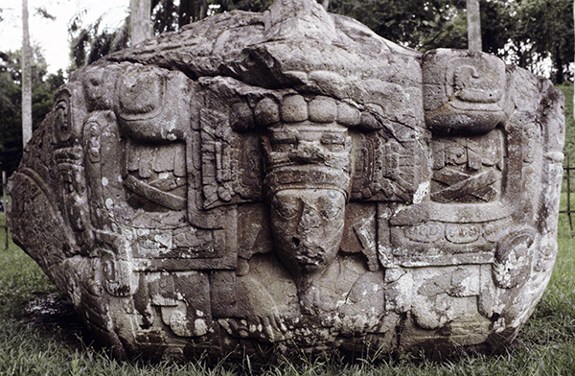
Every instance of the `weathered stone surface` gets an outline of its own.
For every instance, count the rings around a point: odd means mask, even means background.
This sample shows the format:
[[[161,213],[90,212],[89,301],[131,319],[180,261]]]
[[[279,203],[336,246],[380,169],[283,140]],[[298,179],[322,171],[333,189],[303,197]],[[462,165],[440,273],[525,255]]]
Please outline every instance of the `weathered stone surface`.
[[[190,357],[204,350],[215,357],[242,346],[254,353],[274,347],[277,351],[380,348],[385,352],[440,348],[500,346],[512,340],[541,296],[549,278],[556,253],[556,232],[564,132],[561,95],[548,82],[486,54],[441,49],[421,55],[382,39],[352,19],[327,13],[313,0],[279,0],[265,13],[228,12],[188,26],[182,32],[167,34],[111,56],[75,73],[58,95],[55,108],[35,134],[13,179],[11,221],[14,238],[67,294],[93,332],[120,356]]]

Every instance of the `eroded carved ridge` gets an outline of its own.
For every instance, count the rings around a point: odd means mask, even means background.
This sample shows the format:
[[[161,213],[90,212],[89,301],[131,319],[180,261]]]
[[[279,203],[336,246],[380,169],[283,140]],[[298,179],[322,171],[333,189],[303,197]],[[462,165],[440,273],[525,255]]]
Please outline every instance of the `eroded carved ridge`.
[[[143,353],[150,357],[188,357],[205,350],[216,357],[241,345],[254,352],[272,346],[287,352],[291,348],[310,350],[382,348],[385,352],[409,350],[418,347],[494,346],[510,342],[540,297],[550,275],[556,249],[555,236],[563,141],[562,99],[549,83],[486,54],[437,49],[422,56],[382,39],[352,19],[327,13],[312,0],[280,0],[263,14],[232,12],[193,24],[177,34],[164,35],[119,53],[75,73],[57,97],[55,108],[34,136],[12,181],[11,225],[15,239],[68,295],[93,331],[120,356]]]

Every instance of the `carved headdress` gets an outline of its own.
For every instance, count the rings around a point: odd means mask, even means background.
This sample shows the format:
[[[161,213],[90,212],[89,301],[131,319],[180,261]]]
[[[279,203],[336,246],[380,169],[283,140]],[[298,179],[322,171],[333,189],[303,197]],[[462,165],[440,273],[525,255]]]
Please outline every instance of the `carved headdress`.
[[[331,98],[318,96],[307,99],[300,94],[284,96],[279,106],[279,111],[281,122],[269,125],[267,135],[262,138],[265,153],[266,177],[265,183],[266,194],[268,198],[278,191],[286,189],[318,188],[333,189],[341,192],[347,199],[350,193],[351,173],[351,149],[352,143],[346,127],[337,123],[337,109],[335,101]]]

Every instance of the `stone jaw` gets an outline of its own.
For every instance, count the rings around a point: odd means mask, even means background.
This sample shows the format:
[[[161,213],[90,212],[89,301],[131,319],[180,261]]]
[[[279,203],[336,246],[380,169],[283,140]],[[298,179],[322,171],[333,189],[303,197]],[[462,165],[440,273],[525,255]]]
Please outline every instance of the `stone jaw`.
[[[55,107],[34,136],[10,185],[13,202],[10,223],[15,239],[71,299],[96,336],[122,356],[185,357],[201,349],[216,357],[241,345],[256,354],[258,346],[289,350],[289,345],[311,352],[322,349],[360,350],[372,345],[386,352],[433,349],[433,343],[444,341],[448,350],[461,346],[487,348],[506,344],[516,334],[544,290],[554,261],[564,127],[561,96],[549,83],[486,54],[441,49],[422,56],[380,38],[354,20],[329,14],[313,0],[280,0],[263,14],[231,12],[186,27],[181,33],[165,35],[116,54],[75,73],[57,97]]]

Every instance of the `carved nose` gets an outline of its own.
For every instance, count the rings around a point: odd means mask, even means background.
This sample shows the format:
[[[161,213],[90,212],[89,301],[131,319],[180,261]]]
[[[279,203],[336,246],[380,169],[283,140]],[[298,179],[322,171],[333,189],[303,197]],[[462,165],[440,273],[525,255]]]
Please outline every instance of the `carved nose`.
[[[300,230],[303,230],[311,228],[315,228],[319,227],[320,223],[319,219],[319,215],[316,209],[308,205],[304,205],[300,219],[300,223],[299,224]]]

